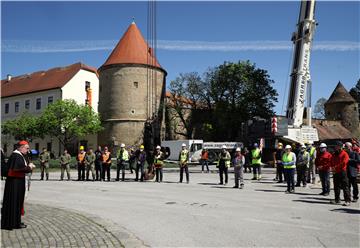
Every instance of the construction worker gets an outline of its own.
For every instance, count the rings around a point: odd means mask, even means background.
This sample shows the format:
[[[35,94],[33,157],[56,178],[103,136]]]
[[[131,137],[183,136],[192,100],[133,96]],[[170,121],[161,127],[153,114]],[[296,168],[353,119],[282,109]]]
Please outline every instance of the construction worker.
[[[62,155],[60,157],[61,175],[60,181],[61,180],[63,180],[64,176],[64,170],[66,170],[68,180],[70,180],[70,167],[71,157],[67,150],[65,148],[64,151]]]
[[[96,177],[96,181],[100,181],[101,180],[102,170],[102,155],[101,146],[98,146],[98,148],[95,152],[95,158],[96,156],[95,165]]]
[[[121,169],[122,173],[122,181],[126,180],[125,179],[125,169],[129,164],[129,154],[127,150],[125,149],[125,145],[123,142],[120,146],[120,150],[118,151],[117,158],[117,172],[116,181],[119,181],[120,171]]]
[[[146,152],[144,151],[144,147],[142,144],[139,148],[139,150],[135,153],[136,157],[135,159],[136,161],[136,176],[135,181],[138,181],[139,173],[139,169],[141,174],[140,177],[140,181],[143,182],[145,174],[144,167],[146,160]]]
[[[295,192],[294,183],[294,177],[296,165],[296,157],[295,153],[292,152],[292,148],[290,145],[286,145],[285,147],[285,151],[282,158],[282,161],[284,168],[285,179],[287,183],[287,191],[286,189],[285,193],[293,193]]]
[[[163,167],[164,161],[163,163],[164,157],[164,155],[162,151],[160,146],[157,146],[154,155],[154,163],[156,174],[156,182],[162,182],[163,178]]]
[[[351,193],[351,187],[353,187],[353,193],[352,202],[357,202],[358,200],[358,195],[359,193],[357,181],[358,169],[357,167],[360,162],[360,155],[356,152],[352,150],[353,145],[349,142],[345,142],[345,150],[349,156],[349,161],[347,167],[347,174],[349,181],[349,190]]]
[[[179,183],[182,183],[183,179],[183,173],[185,169],[186,179],[187,183],[189,183],[189,172],[188,168],[189,152],[186,148],[186,144],[183,143],[182,145],[182,149],[179,154],[179,158],[180,174],[180,178]]]
[[[245,158],[241,153],[241,149],[239,146],[236,150],[234,158],[232,162],[234,167],[235,181],[235,186],[232,188],[239,188],[239,179],[240,181],[240,188],[241,190],[244,186],[243,171],[245,162]]]
[[[297,156],[296,162],[297,180],[296,187],[300,187],[301,182],[303,185],[303,187],[306,187],[307,182],[306,178],[307,174],[307,171],[309,168],[310,157],[309,154],[306,150],[306,147],[303,143]]]
[[[228,181],[228,169],[230,166],[231,155],[230,154],[226,149],[226,147],[224,144],[222,147],[222,150],[219,155],[218,166],[219,169],[220,183],[218,184],[223,185],[223,178],[223,174],[225,174],[225,183],[224,185],[227,185]]]
[[[340,193],[341,189],[343,189],[344,197],[345,202],[343,206],[349,206],[351,200],[349,188],[349,184],[347,174],[347,167],[349,159],[349,155],[343,149],[343,144],[341,141],[337,141],[335,146],[335,150],[332,157],[332,161],[331,163],[333,174],[334,190],[335,196],[335,200],[331,200],[330,203],[335,204],[340,204]]]
[[[129,163],[128,161],[130,173],[133,174],[133,170],[134,166],[133,166],[135,162],[136,158],[136,156],[135,151],[133,147],[130,147],[130,151],[128,152],[129,154]]]
[[[91,170],[92,176],[93,181],[95,181],[95,163],[96,157],[92,149],[90,148],[88,152],[85,157],[86,171],[86,180],[89,181],[89,173]]]
[[[309,144],[307,144],[307,151],[309,152],[310,158],[309,165],[309,169],[307,175],[307,182],[310,183],[315,184],[316,180],[316,168],[315,164],[316,154],[316,149],[313,145]]]
[[[207,173],[211,172],[209,171],[208,160],[208,152],[206,148],[205,147],[202,151],[201,156],[201,158],[200,162],[202,166],[202,174],[204,171],[204,165],[205,165],[207,169]]]
[[[283,181],[283,173],[284,175],[282,160],[283,152],[284,154],[283,144],[279,142],[277,148],[277,150],[273,153],[273,157],[274,165],[276,168],[276,176],[274,180],[278,182],[278,183],[282,183]]]
[[[84,146],[80,146],[80,151],[77,156],[77,160],[78,174],[78,181],[82,180],[83,182],[85,179],[85,158],[86,154],[84,150]]]
[[[46,175],[46,180],[50,179],[49,178],[49,167],[50,153],[48,152],[46,148],[43,148],[42,154],[41,152],[39,156],[40,163],[41,175],[41,179],[39,180],[43,180],[44,178],[44,170]]]
[[[327,150],[327,146],[325,143],[321,143],[319,147],[319,153],[315,160],[315,164],[318,170],[320,179],[321,181],[322,189],[322,193],[321,191],[320,195],[328,196],[330,192],[330,170],[331,166],[332,156]]]
[[[111,164],[111,153],[108,151],[108,147],[105,146],[104,149],[104,151],[102,155],[102,173],[101,177],[104,182],[105,180],[105,172],[107,175],[107,181],[110,181],[111,175],[110,176]]]
[[[245,162],[244,169],[245,167],[244,173],[247,173],[247,169],[249,169],[249,173],[253,172],[251,170],[251,164],[250,162],[251,158],[249,150],[248,150],[246,146],[243,150],[243,154],[245,158]]]
[[[261,178],[261,159],[262,153],[257,143],[254,143],[253,149],[251,152],[251,161],[253,169],[253,176],[252,180],[260,180]]]

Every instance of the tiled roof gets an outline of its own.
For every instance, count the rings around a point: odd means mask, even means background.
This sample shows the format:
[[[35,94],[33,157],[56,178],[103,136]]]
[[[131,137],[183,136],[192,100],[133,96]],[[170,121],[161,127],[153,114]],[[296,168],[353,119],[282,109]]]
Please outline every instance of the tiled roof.
[[[1,97],[6,97],[24,94],[63,87],[79,70],[83,69],[97,74],[97,69],[86,65],[79,62],[65,67],[59,67],[50,69],[46,71],[40,71],[29,74],[22,75],[20,76],[12,77],[10,81],[7,81],[7,79],[1,80]]]
[[[153,55],[152,48],[150,48],[135,23],[133,22],[129,27],[110,55],[106,61],[101,67],[100,69],[107,66],[111,65],[120,64],[138,64],[149,65],[157,67],[162,69],[156,58]]]
[[[348,102],[351,103],[355,103],[356,101],[345,88],[339,80],[339,82],[328,100],[325,104],[338,103],[344,103]]]
[[[313,118],[312,123],[312,125],[318,130],[319,140],[340,139],[347,139],[352,138],[352,136],[351,132],[342,125],[340,121],[319,120],[314,120]]]

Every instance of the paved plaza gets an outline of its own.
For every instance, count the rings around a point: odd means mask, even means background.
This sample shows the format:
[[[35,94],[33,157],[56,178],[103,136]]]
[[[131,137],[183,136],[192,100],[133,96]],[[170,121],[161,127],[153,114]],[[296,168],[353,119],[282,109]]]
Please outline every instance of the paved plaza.
[[[121,247],[139,247],[143,246],[158,247],[324,247],[359,247],[359,230],[360,216],[359,203],[346,207],[328,204],[333,197],[333,190],[328,197],[318,196],[321,190],[319,185],[303,188],[296,188],[296,194],[285,194],[286,185],[273,182],[274,169],[264,169],[263,181],[250,181],[252,174],[245,174],[245,189],[233,189],[233,173],[229,177],[229,184],[225,186],[216,184],[220,181],[216,173],[200,173],[199,167],[191,168],[190,183],[177,184],[179,177],[176,169],[165,170],[163,183],[148,182],[142,183],[133,181],[135,174],[127,174],[128,180],[124,182],[93,182],[59,181],[59,173],[50,173],[50,181],[39,181],[39,174],[35,172],[27,201],[27,214],[24,220],[28,228],[10,232],[2,230],[2,246],[7,247]],[[78,175],[72,171],[73,178]],[[112,171],[113,179],[116,171]]]

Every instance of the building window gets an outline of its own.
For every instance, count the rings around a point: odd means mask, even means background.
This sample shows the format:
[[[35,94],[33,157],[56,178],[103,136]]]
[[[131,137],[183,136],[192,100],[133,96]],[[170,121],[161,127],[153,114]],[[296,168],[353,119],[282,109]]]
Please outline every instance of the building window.
[[[138,88],[138,82],[134,82],[135,89],[136,88]]]
[[[6,103],[5,106],[5,114],[8,114],[9,112],[9,103]]]
[[[19,102],[15,102],[15,113],[18,113],[19,111]]]
[[[25,109],[28,110],[30,109],[30,100],[25,100]]]
[[[47,151],[50,152],[52,151],[52,142],[48,142],[47,145]]]
[[[53,102],[53,96],[49,96],[48,99],[48,105],[52,104]]]
[[[40,110],[41,108],[41,98],[37,98],[36,101],[36,110]]]
[[[87,81],[85,83],[85,91],[87,91],[90,87],[90,83],[91,82]]]

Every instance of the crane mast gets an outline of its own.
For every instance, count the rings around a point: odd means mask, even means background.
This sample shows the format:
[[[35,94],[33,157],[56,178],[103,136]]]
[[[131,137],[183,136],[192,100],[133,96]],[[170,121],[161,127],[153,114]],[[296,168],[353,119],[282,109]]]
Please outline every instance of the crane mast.
[[[289,125],[295,128],[299,128],[303,125],[304,106],[307,95],[310,96],[310,73],[309,68],[311,47],[316,23],[314,18],[315,4],[315,0],[302,0],[300,10],[297,27],[297,31],[293,33],[292,38],[294,45],[294,49],[292,69],[290,77],[291,79],[286,115]],[[306,101],[311,107],[311,101]],[[311,122],[311,115],[308,115],[308,118]],[[311,114],[311,110],[309,108],[307,112]]]

